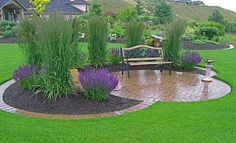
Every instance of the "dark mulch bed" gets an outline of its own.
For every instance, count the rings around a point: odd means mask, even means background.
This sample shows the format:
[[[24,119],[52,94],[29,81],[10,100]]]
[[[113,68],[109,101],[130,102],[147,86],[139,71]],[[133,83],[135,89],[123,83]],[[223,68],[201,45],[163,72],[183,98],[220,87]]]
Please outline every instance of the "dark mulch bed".
[[[198,45],[191,42],[193,41],[183,41],[182,43],[182,47],[187,50],[212,50],[225,49],[229,48],[229,45],[227,44],[221,44],[217,45],[211,44],[202,44]]]
[[[85,98],[81,95],[77,94],[78,95],[70,95],[66,97],[63,97],[55,101],[50,102],[46,100],[45,99],[42,94],[36,95],[30,91],[22,89],[16,82],[15,84],[11,85],[5,92],[3,96],[3,99],[5,103],[11,106],[16,108],[21,109],[28,111],[40,113],[55,114],[77,115],[90,114],[103,113],[117,111],[125,109],[136,105],[140,103],[142,102],[140,101],[117,97],[111,95],[108,100],[104,101],[92,101]]]
[[[12,37],[8,38],[4,38],[0,39],[0,43],[16,43],[17,42],[17,38],[15,37]]]

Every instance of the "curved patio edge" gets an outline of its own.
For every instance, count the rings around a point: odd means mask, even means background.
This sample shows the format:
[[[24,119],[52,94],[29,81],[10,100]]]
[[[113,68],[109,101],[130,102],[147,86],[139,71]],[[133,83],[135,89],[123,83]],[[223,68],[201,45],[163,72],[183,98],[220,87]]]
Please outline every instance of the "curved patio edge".
[[[10,113],[20,114],[21,115],[25,115],[31,117],[49,118],[56,119],[85,119],[92,118],[105,117],[119,115],[125,114],[136,111],[141,110],[148,107],[156,102],[158,101],[144,101],[139,104],[129,108],[123,110],[111,112],[94,114],[75,115],[68,115],[52,114],[40,113],[32,112],[20,109],[15,108],[10,106],[3,101],[3,95],[6,89],[16,82],[13,80],[11,80],[1,85],[0,86],[0,110]]]
[[[0,110],[11,113],[19,114],[20,115],[24,115],[30,117],[48,118],[53,119],[84,119],[95,118],[104,117],[121,115],[129,113],[138,111],[146,108],[159,101],[161,100],[154,98],[148,98],[148,100],[142,100],[140,101],[144,101],[139,104],[128,108],[123,110],[111,112],[94,114],[75,115],[71,115],[55,114],[37,113],[15,108],[10,106],[3,101],[3,97],[4,93],[8,87],[9,87],[16,82],[13,80],[11,80],[1,85],[0,86]],[[202,68],[197,67],[197,69],[201,71],[200,73],[197,71],[195,71],[196,74],[200,74],[200,75],[204,73],[204,69]],[[217,73],[213,71],[211,75],[213,76],[217,75]],[[224,81],[219,80],[219,81],[223,82]]]

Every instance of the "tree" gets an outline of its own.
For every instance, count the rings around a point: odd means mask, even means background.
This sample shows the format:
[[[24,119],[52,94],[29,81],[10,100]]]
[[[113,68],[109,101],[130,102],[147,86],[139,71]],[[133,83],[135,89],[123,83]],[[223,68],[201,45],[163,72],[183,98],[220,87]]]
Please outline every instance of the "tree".
[[[39,16],[42,12],[44,12],[46,8],[46,4],[50,2],[50,0],[29,0],[29,4],[30,2],[33,6],[32,10],[35,12],[33,13]]]
[[[90,7],[90,13],[93,14],[97,15],[101,15],[102,10],[101,9],[101,5],[96,1],[98,0],[93,0]]]
[[[159,2],[158,2],[155,9],[154,15],[160,19],[160,23],[163,24],[165,24],[171,22],[173,18],[173,12],[171,6],[167,3],[163,1]]]
[[[219,23],[223,25],[225,24],[225,21],[223,16],[220,12],[219,10],[215,10],[213,14],[211,15],[213,16],[209,16],[208,21],[211,21]]]
[[[133,19],[137,19],[137,15],[138,17],[136,9],[132,7],[128,7],[130,8],[127,8],[123,10],[119,13],[119,19],[124,22],[128,22]]]
[[[137,13],[138,15],[142,15],[143,11],[143,7],[140,0],[136,0],[137,4],[136,7]]]

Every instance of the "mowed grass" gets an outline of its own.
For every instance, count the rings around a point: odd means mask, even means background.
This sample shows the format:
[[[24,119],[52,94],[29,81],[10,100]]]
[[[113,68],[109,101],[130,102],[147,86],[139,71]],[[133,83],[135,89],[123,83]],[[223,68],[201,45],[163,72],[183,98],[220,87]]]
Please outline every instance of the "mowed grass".
[[[232,93],[225,97],[219,99],[201,102],[189,103],[171,103],[159,102],[144,110],[120,116],[92,119],[73,120],[53,119],[45,119],[29,117],[7,113],[0,111],[0,142],[7,143],[27,143],[29,142],[36,143],[56,142],[54,143],[75,142],[87,143],[94,142],[133,143],[133,142],[156,143],[236,143],[236,93],[235,89],[236,85],[236,49],[226,51],[222,50],[214,51],[201,51],[201,55],[207,58],[211,58],[215,60],[215,68],[219,73],[217,77],[226,81],[232,86]],[[1,44],[0,53],[6,52],[5,58],[3,58],[1,53],[1,71],[4,67],[4,72],[11,73],[17,65],[21,61],[18,61],[19,53],[17,46],[12,46],[12,50],[5,50],[10,46]],[[11,74],[7,75],[1,72],[1,75],[9,79]]]
[[[19,48],[17,44],[0,44],[0,82],[2,82],[11,78],[13,69],[17,68],[23,61],[22,55]]]
[[[0,44],[0,83],[1,83],[12,78],[12,72],[20,65],[24,63],[23,55],[21,51],[21,50],[17,44]],[[108,43],[108,48],[120,48],[124,47],[124,44],[112,43]],[[87,43],[81,43],[81,47],[82,47],[84,52],[86,52],[88,51],[86,47],[87,47]]]

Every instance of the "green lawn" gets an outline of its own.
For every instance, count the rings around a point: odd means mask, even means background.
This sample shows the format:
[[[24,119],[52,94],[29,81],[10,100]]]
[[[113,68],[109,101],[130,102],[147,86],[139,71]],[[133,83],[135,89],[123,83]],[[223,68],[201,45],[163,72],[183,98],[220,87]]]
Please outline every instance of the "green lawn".
[[[0,76],[0,83],[4,81],[9,79],[11,77],[13,69],[17,68],[19,65],[19,64],[23,62],[22,55],[19,48],[18,49],[18,45],[14,44],[0,44]]]
[[[0,142],[6,143],[11,142],[21,143],[31,142],[35,143],[42,142],[40,143],[53,142],[57,143],[72,142],[80,142],[84,143],[89,142],[136,142],[143,142],[148,143],[150,142],[161,143],[236,143],[236,92],[234,89],[236,86],[236,49],[226,51],[222,50],[216,51],[202,51],[201,54],[206,58],[211,58],[215,60],[215,69],[219,72],[218,77],[228,82],[233,88],[233,90],[231,94],[223,98],[209,101],[192,103],[171,103],[159,102],[148,108],[147,109],[125,115],[119,116],[93,119],[71,120],[47,119],[33,118],[2,112],[0,110]],[[12,70],[22,61],[17,45],[4,45],[0,44],[0,70],[0,82],[2,82],[6,79],[10,78]]]

